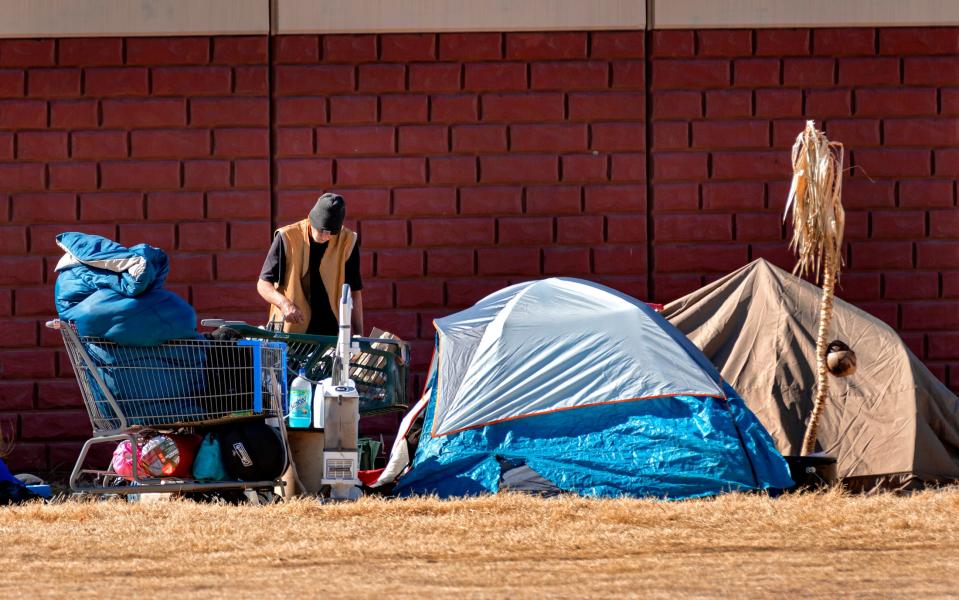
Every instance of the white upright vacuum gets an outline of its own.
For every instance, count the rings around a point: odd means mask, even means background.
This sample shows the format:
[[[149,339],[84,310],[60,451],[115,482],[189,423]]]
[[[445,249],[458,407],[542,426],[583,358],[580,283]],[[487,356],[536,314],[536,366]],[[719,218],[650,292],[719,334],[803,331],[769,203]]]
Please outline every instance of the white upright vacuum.
[[[314,428],[324,429],[324,444],[322,484],[331,486],[331,500],[355,500],[362,496],[357,472],[359,467],[358,438],[359,412],[359,398],[355,384],[350,378],[350,360],[353,353],[359,351],[359,347],[352,342],[351,335],[352,300],[349,285],[344,283],[339,306],[339,330],[331,376],[319,382],[315,388],[313,410]]]

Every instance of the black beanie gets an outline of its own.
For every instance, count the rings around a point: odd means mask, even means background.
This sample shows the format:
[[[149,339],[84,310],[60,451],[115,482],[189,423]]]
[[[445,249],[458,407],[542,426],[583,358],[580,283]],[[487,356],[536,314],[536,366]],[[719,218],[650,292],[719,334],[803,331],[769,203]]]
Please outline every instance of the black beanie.
[[[328,231],[332,234],[338,234],[343,224],[345,217],[345,205],[344,200],[341,196],[331,193],[324,193],[317,201],[315,205],[309,214],[310,223],[314,229]]]

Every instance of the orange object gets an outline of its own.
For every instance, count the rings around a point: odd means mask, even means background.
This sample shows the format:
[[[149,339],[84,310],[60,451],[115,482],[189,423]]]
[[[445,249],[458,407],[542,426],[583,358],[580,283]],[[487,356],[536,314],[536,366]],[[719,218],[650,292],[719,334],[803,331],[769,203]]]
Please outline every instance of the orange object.
[[[144,471],[155,477],[190,477],[194,460],[199,446],[202,441],[202,437],[196,434],[165,434],[154,437],[144,444],[140,460],[140,464]]]
[[[361,470],[356,473],[361,482],[366,486],[370,486],[377,481],[384,470],[384,467],[379,469],[367,470]]]

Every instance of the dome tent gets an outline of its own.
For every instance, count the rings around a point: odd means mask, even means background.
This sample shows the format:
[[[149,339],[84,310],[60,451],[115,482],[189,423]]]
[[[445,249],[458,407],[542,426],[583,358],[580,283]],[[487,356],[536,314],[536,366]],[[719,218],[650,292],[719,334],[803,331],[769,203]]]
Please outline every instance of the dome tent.
[[[830,377],[829,392],[817,439],[825,453],[838,459],[837,472],[846,487],[857,490],[886,489],[917,489],[929,485],[959,481],[959,399],[922,364],[890,326],[854,306],[836,297],[828,339],[841,339],[855,350],[858,361],[858,372],[846,378]],[[765,425],[783,454],[799,453],[816,383],[815,349],[821,289],[763,260],[759,259],[665,306],[664,315],[707,355]]]
[[[645,496],[683,498],[711,495],[727,491],[786,487],[792,484],[784,460],[774,449],[771,438],[706,358],[679,332],[644,303],[606,287],[583,280],[556,278],[517,284],[492,294],[466,310],[437,320],[435,349],[424,395],[402,424],[388,465],[374,486],[397,479],[396,493],[434,493],[444,497],[499,491],[505,468],[526,467],[541,485],[544,480],[559,490],[590,496]]]

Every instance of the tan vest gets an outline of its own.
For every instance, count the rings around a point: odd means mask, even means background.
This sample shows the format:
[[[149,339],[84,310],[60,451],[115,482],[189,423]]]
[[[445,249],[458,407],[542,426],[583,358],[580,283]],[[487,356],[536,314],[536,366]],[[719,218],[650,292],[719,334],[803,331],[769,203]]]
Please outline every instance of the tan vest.
[[[282,283],[275,286],[277,290],[296,305],[304,316],[302,323],[292,323],[284,321],[282,311],[273,304],[270,309],[269,320],[283,322],[283,331],[291,333],[305,333],[312,317],[312,310],[308,298],[313,298],[313,291],[309,289],[310,284],[309,269],[310,245],[309,220],[305,219],[299,222],[277,229],[275,235],[281,236],[284,246],[284,265],[280,265],[282,272]],[[340,297],[345,278],[345,265],[355,245],[357,234],[344,226],[338,235],[331,236],[320,264],[319,271],[329,303],[334,315],[338,315]]]

